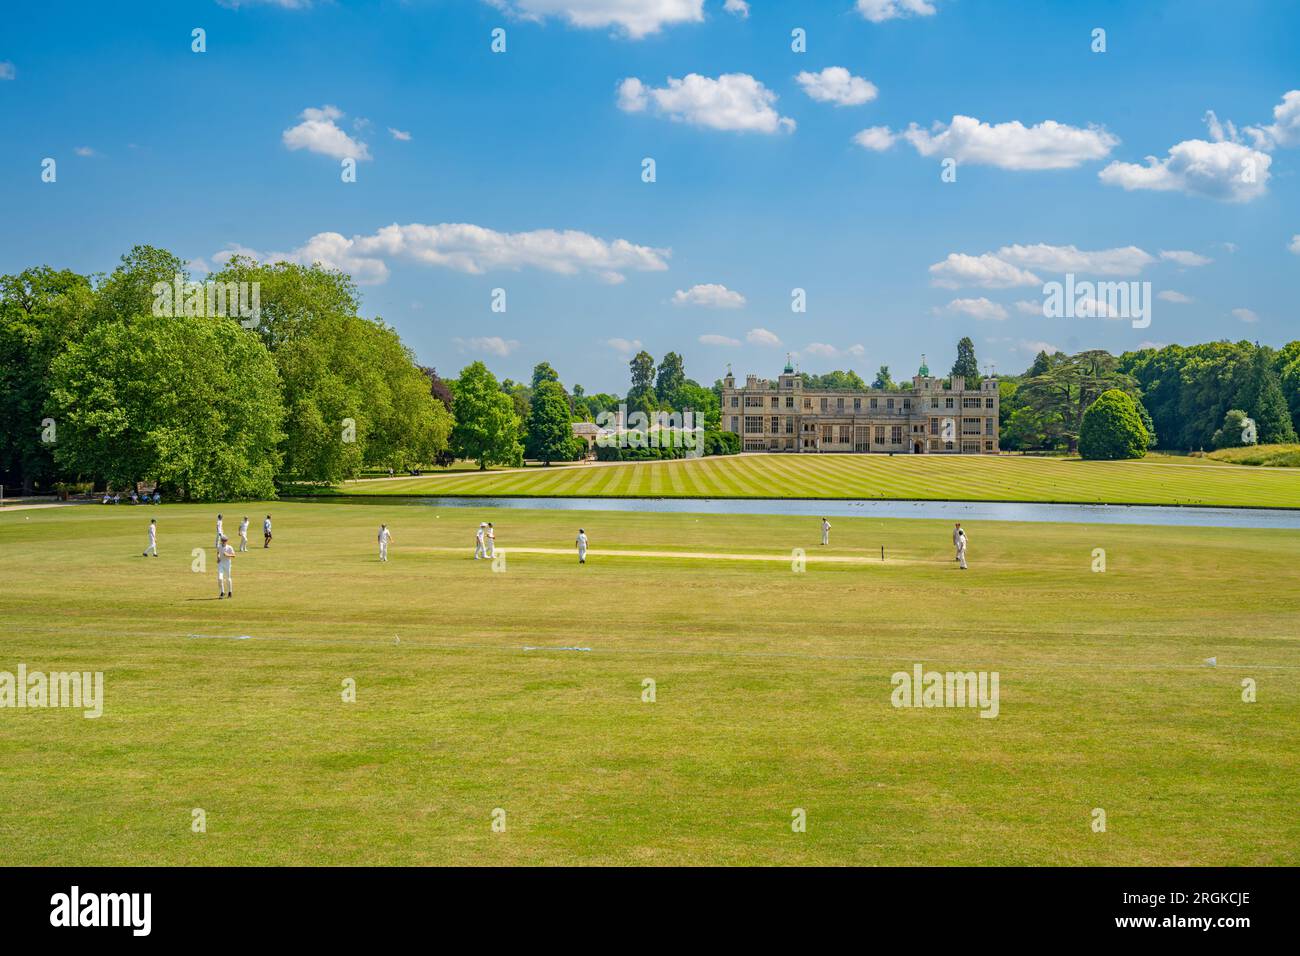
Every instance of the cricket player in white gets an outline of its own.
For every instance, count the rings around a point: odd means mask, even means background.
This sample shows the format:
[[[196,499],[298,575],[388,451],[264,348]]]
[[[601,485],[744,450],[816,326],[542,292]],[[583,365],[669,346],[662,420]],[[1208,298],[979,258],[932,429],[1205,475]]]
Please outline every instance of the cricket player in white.
[[[475,537],[476,542],[475,547],[474,559],[477,560],[485,556],[485,535],[486,523],[481,523],[477,529]]]
[[[491,559],[494,555],[495,541],[495,531],[492,523],[488,523],[486,534],[486,557]]]
[[[247,539],[247,534],[249,523],[249,518],[244,516],[239,526],[239,533],[240,541],[239,552],[248,552]]]
[[[585,560],[588,546],[588,540],[584,529],[580,529],[576,541],[579,563],[585,564]]]
[[[963,533],[961,527],[960,523],[956,523],[954,529],[952,537],[953,541],[953,545],[956,552],[960,551],[959,539]],[[959,556],[955,553],[955,560],[960,560]]]
[[[381,562],[387,562],[388,545],[392,538],[391,533],[385,524],[382,524],[378,534],[379,551],[379,555]]]
[[[219,599],[227,597],[233,598],[233,586],[232,559],[235,553],[233,546],[229,544],[228,539],[223,535],[220,539],[217,550],[218,560],[217,564],[219,587]]]
[[[218,513],[216,521],[215,546],[218,550],[221,548],[221,543],[224,536],[223,531],[223,522],[222,515]]]
[[[272,539],[272,527],[271,516],[268,514],[265,519],[263,524],[264,538],[264,549],[269,547],[269,545]]]
[[[829,545],[829,534],[831,527],[830,523],[824,516],[822,523],[822,536],[821,545]]]
[[[152,552],[153,556],[157,557],[156,536],[156,519],[151,519],[148,531],[148,538],[149,542],[148,547],[142,556],[147,556]]]
[[[956,554],[960,570],[967,570],[966,556],[967,546],[967,539],[964,530],[957,529],[957,537]]]

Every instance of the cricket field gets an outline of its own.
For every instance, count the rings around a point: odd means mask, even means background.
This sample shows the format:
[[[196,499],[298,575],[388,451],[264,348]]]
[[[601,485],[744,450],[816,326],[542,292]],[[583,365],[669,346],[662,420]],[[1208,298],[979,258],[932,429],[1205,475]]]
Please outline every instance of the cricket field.
[[[971,570],[957,570],[946,521],[837,518],[826,548],[816,520],[788,517],[436,508],[376,497],[376,501],[48,508],[0,512],[0,673],[102,672],[101,716],[66,707],[0,706],[0,844],[6,864],[803,864],[1222,865],[1300,863],[1300,538],[1294,531],[980,522],[969,526]],[[981,707],[897,707],[894,674],[911,674],[922,671],[998,674],[996,713]],[[212,544],[218,510],[229,533],[248,514],[251,551],[234,559],[235,599],[218,601]],[[474,527],[492,520],[504,561],[472,561]],[[375,539],[381,520],[393,529],[391,559],[380,564]],[[149,517],[158,517],[160,558],[142,557]],[[592,541],[588,564],[578,565],[572,542],[581,525]],[[272,512],[276,540],[264,551],[259,525]]]

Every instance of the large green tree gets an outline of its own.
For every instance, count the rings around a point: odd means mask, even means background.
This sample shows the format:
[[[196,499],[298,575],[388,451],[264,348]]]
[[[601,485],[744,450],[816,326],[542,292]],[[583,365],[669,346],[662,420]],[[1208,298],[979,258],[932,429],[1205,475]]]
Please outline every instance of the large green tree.
[[[552,461],[572,460],[574,456],[574,439],[567,397],[560,383],[553,381],[543,381],[533,390],[527,428],[528,440],[526,447],[528,455],[541,461],[547,466]]]
[[[951,371],[953,377],[961,376],[965,378],[968,387],[980,381],[980,374],[973,342],[970,337],[962,337],[959,341],[957,347],[957,356]]]
[[[523,449],[519,440],[520,422],[510,396],[502,392],[496,379],[481,361],[476,361],[464,368],[453,386],[455,422],[451,438],[453,448],[459,457],[476,460],[482,470],[490,464],[518,465],[522,463]]]
[[[628,406],[639,406],[648,399],[653,404],[655,398],[654,387],[655,365],[654,359],[648,352],[641,350],[628,362],[631,376],[631,387],[628,393],[627,402]]]
[[[1131,395],[1119,389],[1107,389],[1091,404],[1083,416],[1079,438],[1079,452],[1084,459],[1111,460],[1142,458],[1146,453],[1150,436],[1141,419],[1137,405]]]
[[[1243,380],[1234,404],[1245,411],[1255,422],[1258,444],[1291,443],[1296,442],[1296,433],[1293,427],[1289,409],[1274,368],[1272,350],[1265,347],[1257,347],[1243,375]]]
[[[70,271],[39,267],[0,277],[0,422],[0,482],[20,484],[23,494],[31,494],[38,484],[47,486],[56,476],[54,450],[58,435],[56,421],[52,432],[45,423],[50,389],[49,368],[54,359],[70,343],[79,339],[91,322],[95,304],[93,291],[88,279]]]
[[[55,459],[66,472],[125,488],[140,480],[154,480],[185,499],[274,498],[282,413],[276,366],[256,334],[225,318],[161,318],[147,314],[102,322],[69,347],[51,364],[50,410],[58,425]]]
[[[1102,350],[1090,350],[1053,364],[1043,374],[1026,378],[1017,391],[1017,397],[1023,399],[1025,407],[1033,410],[1044,431],[1044,439],[1052,446],[1063,444],[1071,451],[1076,451],[1084,413],[1103,392],[1115,387],[1134,396],[1138,391],[1136,381],[1132,376],[1120,371],[1115,357]]]

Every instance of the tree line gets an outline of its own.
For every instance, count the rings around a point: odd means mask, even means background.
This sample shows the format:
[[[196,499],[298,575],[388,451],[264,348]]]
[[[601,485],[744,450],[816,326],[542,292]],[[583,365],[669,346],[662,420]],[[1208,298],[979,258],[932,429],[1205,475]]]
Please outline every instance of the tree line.
[[[85,275],[41,265],[0,279],[0,483],[28,494],[40,489],[129,488],[142,481],[181,499],[270,498],[289,483],[333,484],[372,469],[412,470],[464,458],[483,466],[572,460],[586,453],[586,443],[573,436],[572,425],[621,404],[654,410],[692,408],[710,424],[714,452],[732,450],[718,434],[717,394],[686,378],[680,356],[670,352],[657,368],[647,354],[632,361],[632,389],[626,397],[566,390],[550,363],[539,363],[529,383],[499,382],[482,362],[473,362],[450,380],[419,364],[393,328],[378,318],[364,318],[353,279],[335,270],[289,263],[261,264],[235,256],[202,283],[192,283],[184,262],[166,250],[138,245],[107,275]],[[210,314],[211,299],[202,289],[237,287],[243,282],[259,290],[257,315]],[[172,288],[194,290],[173,297]]]

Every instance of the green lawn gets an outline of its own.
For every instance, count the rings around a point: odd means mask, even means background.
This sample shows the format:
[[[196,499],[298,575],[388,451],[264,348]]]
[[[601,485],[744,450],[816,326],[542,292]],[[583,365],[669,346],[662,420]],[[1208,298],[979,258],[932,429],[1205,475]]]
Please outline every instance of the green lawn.
[[[946,522],[836,518],[831,549],[819,548],[817,522],[798,518],[435,509],[384,502],[223,506],[229,529],[241,515],[275,514],[276,544],[236,558],[236,600],[217,602],[214,572],[191,572],[191,547],[211,547],[214,506],[74,507],[0,513],[0,670],[103,670],[106,710],[94,721],[72,710],[0,710],[0,846],[12,864],[1299,864],[1296,780],[1300,779],[1300,540],[1293,532],[1006,523],[971,525],[971,571],[954,568]],[[894,709],[890,676],[919,662],[938,670],[998,670],[1000,716],[982,720],[973,709]],[[508,557],[504,574],[470,558],[473,526],[491,519]],[[394,527],[393,560],[379,565],[373,539],[381,519]],[[590,564],[579,568],[570,549],[579,523],[592,537]],[[161,559],[141,558],[148,519],[159,516]],[[807,572],[791,572],[794,547],[808,549]],[[206,811],[207,833],[191,833],[192,809]],[[807,811],[807,833],[791,832],[793,809]],[[1241,701],[1244,678],[1258,681],[1258,701]],[[1090,830],[1094,807],[1106,810],[1107,832]],[[1090,571],[1095,548],[1106,549],[1107,571]],[[506,810],[506,832],[491,832],[493,809]],[[344,679],[356,680],[357,702],[340,700]],[[643,679],[657,682],[657,701],[642,703]]]
[[[1243,468],[1203,460],[1165,457],[1137,461],[1095,462],[1075,459],[1004,456],[769,455],[758,454],[659,462],[585,465],[553,470],[538,468],[525,471],[346,483],[339,490],[347,494],[575,496],[874,498],[1200,505],[1300,508],[1300,472]]]

